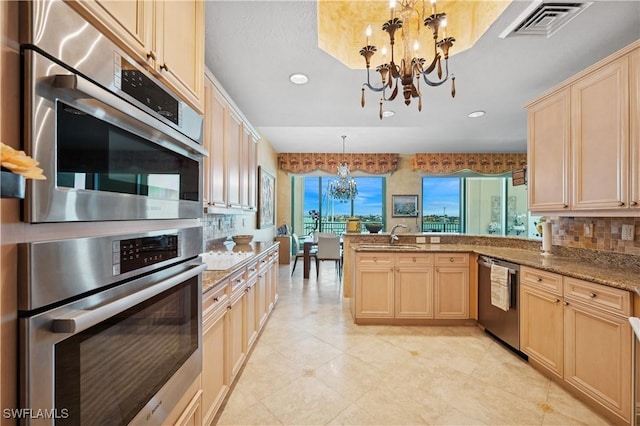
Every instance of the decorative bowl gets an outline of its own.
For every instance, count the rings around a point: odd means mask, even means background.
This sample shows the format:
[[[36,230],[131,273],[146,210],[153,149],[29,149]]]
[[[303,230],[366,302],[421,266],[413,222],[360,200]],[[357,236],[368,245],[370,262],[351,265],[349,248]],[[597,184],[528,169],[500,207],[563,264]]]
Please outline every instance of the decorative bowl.
[[[235,235],[233,236],[232,237],[233,241],[238,245],[244,245],[248,244],[252,241],[253,237],[253,235]]]
[[[378,233],[382,228],[382,224],[374,223],[365,223],[365,226],[367,230],[371,233]]]

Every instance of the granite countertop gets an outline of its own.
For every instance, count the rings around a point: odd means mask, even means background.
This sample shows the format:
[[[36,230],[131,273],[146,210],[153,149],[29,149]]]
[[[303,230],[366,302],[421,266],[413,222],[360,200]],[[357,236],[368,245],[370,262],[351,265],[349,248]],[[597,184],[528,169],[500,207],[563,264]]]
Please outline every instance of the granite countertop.
[[[203,277],[202,290],[203,294],[212,289],[226,278],[247,265],[275,246],[279,244],[278,242],[254,242],[247,245],[236,245],[233,243],[226,243],[219,246],[213,247],[208,252],[200,254],[203,262],[208,264],[208,268],[203,273]]]
[[[554,255],[543,255],[537,250],[509,247],[469,244],[415,244],[395,243],[401,248],[391,247],[388,243],[368,243],[362,242],[351,245],[352,249],[358,252],[377,251],[406,252],[466,252],[493,257],[522,265],[556,273],[621,289],[632,291],[640,287],[640,262],[630,265],[605,264],[573,257]],[[383,250],[374,248],[376,244],[383,245]],[[403,246],[413,246],[418,248],[402,247]]]

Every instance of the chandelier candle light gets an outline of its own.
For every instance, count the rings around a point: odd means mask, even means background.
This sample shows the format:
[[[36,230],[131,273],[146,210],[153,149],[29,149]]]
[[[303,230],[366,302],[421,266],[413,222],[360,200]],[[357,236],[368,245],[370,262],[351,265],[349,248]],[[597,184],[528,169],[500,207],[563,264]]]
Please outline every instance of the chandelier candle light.
[[[328,185],[328,193],[331,198],[339,201],[345,203],[356,198],[357,193],[357,189],[355,180],[351,178],[350,173],[349,166],[344,158],[345,152],[345,142],[346,136],[342,136],[343,152],[343,159],[337,166],[337,170],[338,178],[330,181]]]
[[[365,86],[375,92],[383,92],[380,101],[379,118],[383,119],[383,101],[393,101],[398,94],[401,83],[405,105],[409,105],[412,98],[418,98],[418,111],[422,110],[422,100],[419,82],[421,77],[428,86],[436,87],[441,85],[449,79],[448,61],[449,51],[455,41],[454,37],[447,37],[446,30],[446,13],[437,13],[436,8],[436,0],[430,0],[431,6],[431,14],[426,16],[426,0],[390,0],[390,19],[382,25],[382,30],[387,32],[390,38],[391,54],[391,61],[378,66],[376,70],[381,75],[381,86],[372,86],[370,79],[370,62],[372,57],[377,50],[376,46],[369,45],[369,38],[371,34],[371,26],[366,27],[366,46],[360,50],[360,54],[365,58],[367,73],[367,82],[362,85],[362,92],[361,105],[365,107]],[[431,29],[434,42],[434,56],[430,65],[425,68],[426,59],[412,56],[419,48],[419,41],[413,38],[411,32],[411,18],[418,19],[417,36],[420,29],[420,22]],[[402,57],[399,66],[395,62],[394,53],[395,35],[401,29]],[[455,98],[455,77],[452,73],[451,95]],[[428,77],[435,69],[437,73],[437,80],[431,81]],[[443,38],[438,42],[439,28],[443,28]],[[381,50],[384,62],[386,53],[386,45]],[[444,77],[441,61],[444,56]],[[391,90],[391,94],[387,97],[387,89]],[[422,3],[420,11],[418,3]]]

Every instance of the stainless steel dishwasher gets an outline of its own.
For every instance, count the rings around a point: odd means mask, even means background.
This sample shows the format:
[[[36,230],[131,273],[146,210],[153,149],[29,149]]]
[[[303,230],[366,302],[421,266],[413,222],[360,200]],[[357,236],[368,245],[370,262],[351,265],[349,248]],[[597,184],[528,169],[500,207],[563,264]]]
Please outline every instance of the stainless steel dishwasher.
[[[519,265],[514,263],[481,255],[478,259],[478,321],[485,331],[497,338],[512,348],[521,356],[526,356],[520,352],[519,315]],[[510,301],[509,310],[505,311],[491,304],[491,265],[493,264],[509,268]]]

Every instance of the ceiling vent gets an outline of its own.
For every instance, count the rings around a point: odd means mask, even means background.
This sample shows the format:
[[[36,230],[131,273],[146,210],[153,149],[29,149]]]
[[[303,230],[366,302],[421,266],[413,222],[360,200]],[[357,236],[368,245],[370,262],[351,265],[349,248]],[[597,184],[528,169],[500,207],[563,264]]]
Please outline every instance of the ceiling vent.
[[[567,3],[564,2],[544,3],[540,1],[535,1],[498,37],[503,38],[515,35],[538,35],[550,37],[584,10],[593,3],[590,2],[580,3],[575,2]]]

